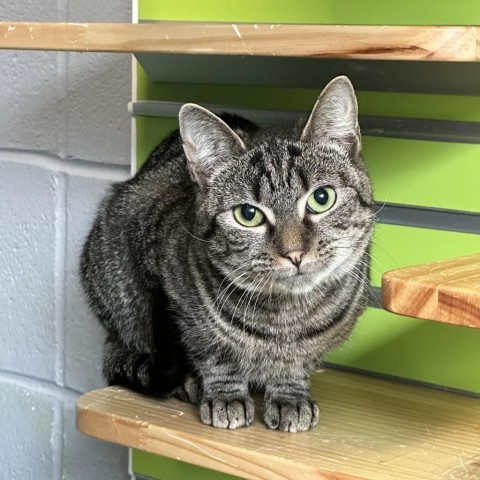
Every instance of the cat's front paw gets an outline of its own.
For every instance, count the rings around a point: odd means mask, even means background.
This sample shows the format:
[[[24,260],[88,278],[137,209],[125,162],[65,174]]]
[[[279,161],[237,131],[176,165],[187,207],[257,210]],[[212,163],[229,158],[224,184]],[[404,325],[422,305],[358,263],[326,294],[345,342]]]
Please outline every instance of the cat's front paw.
[[[171,396],[175,397],[182,401],[197,404],[199,403],[200,388],[197,378],[191,375],[187,375],[183,384],[177,387],[171,392]]]
[[[300,432],[309,430],[317,424],[319,419],[319,409],[317,403],[312,400],[303,398],[292,402],[291,398],[287,401],[281,399],[265,401],[264,406],[264,412],[263,419],[268,428],[288,432]]]
[[[231,397],[203,398],[200,404],[200,417],[203,423],[209,425],[219,428],[224,428],[233,429],[249,425],[253,422],[254,414],[254,403],[251,397]]]

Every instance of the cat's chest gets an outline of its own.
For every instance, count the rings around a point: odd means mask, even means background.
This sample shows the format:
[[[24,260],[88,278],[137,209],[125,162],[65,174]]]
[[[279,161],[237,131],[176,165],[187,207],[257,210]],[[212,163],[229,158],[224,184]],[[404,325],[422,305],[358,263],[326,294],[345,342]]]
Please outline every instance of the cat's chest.
[[[230,351],[232,352],[238,366],[250,378],[255,378],[260,382],[268,381],[269,375],[276,375],[287,374],[288,372],[310,370],[312,365],[316,364],[318,359],[328,348],[324,341],[320,338],[306,340],[290,339],[281,336],[277,336],[266,339],[259,339],[251,336],[239,338],[236,343],[230,345]]]
[[[271,368],[276,366],[297,363],[302,363],[308,358],[317,355],[327,347],[322,331],[322,326],[328,324],[328,318],[320,311],[301,311],[297,310],[278,311],[277,316],[270,311],[263,315],[258,312],[254,318],[245,318],[242,322],[235,325],[230,324],[233,328],[229,329],[226,341],[235,352],[237,357],[246,359],[251,364],[257,366],[267,365]]]

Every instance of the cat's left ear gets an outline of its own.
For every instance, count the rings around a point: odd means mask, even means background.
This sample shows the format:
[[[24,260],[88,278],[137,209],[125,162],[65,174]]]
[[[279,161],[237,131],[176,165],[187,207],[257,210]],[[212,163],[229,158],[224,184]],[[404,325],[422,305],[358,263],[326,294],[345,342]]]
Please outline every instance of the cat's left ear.
[[[246,150],[245,145],[238,135],[221,119],[206,109],[195,104],[186,104],[180,109],[179,116],[180,133],[182,138],[184,151],[187,157],[189,170],[194,181],[202,188],[207,185],[219,163]]]
[[[350,148],[353,154],[358,154],[361,149],[361,139],[358,121],[358,109],[357,102],[353,87],[349,79],[345,76],[339,76],[332,80],[324,89],[319,97],[305,126],[301,136],[301,141],[318,142],[323,142],[324,140],[331,139],[345,145]]]

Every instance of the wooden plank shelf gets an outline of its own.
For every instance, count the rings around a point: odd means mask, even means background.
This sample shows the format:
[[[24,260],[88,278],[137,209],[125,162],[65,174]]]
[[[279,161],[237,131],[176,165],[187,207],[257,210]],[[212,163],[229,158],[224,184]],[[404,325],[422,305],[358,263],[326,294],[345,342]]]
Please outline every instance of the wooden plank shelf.
[[[54,50],[88,52],[171,53],[221,55],[240,55],[353,59],[408,60],[435,61],[475,62],[480,60],[480,53],[476,45],[480,42],[480,26],[380,26],[334,25],[215,23],[185,22],[161,22],[138,24],[104,23],[49,23],[27,22],[1,22],[0,27],[0,49]]]
[[[480,254],[468,256],[414,266],[391,271],[384,274],[382,280],[382,305],[386,310],[408,316],[439,321],[464,326],[480,328]]]
[[[337,480],[410,480],[460,478],[480,478],[480,399],[339,371],[327,371],[313,376],[312,393],[319,403],[321,412],[320,423],[309,432],[293,434],[270,431],[261,423],[259,402],[253,426],[236,430],[221,430],[202,425],[198,417],[197,407],[174,399],[160,400],[143,396],[121,387],[110,387],[85,394],[77,401],[77,428],[84,433],[98,438],[248,479]]]

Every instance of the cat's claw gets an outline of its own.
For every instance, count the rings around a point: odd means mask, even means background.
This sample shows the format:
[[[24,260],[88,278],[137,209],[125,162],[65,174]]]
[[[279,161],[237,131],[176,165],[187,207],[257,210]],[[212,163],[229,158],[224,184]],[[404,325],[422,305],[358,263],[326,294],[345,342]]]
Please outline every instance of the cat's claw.
[[[319,419],[319,408],[315,401],[307,399],[300,399],[295,402],[290,401],[286,402],[281,400],[265,402],[263,419],[268,428],[286,432],[301,432],[309,430],[317,424]]]
[[[217,398],[213,399],[203,398],[200,404],[200,418],[204,424],[211,425],[217,428],[234,429],[250,425],[253,421],[254,415],[254,401],[249,397],[233,397],[231,398]]]

